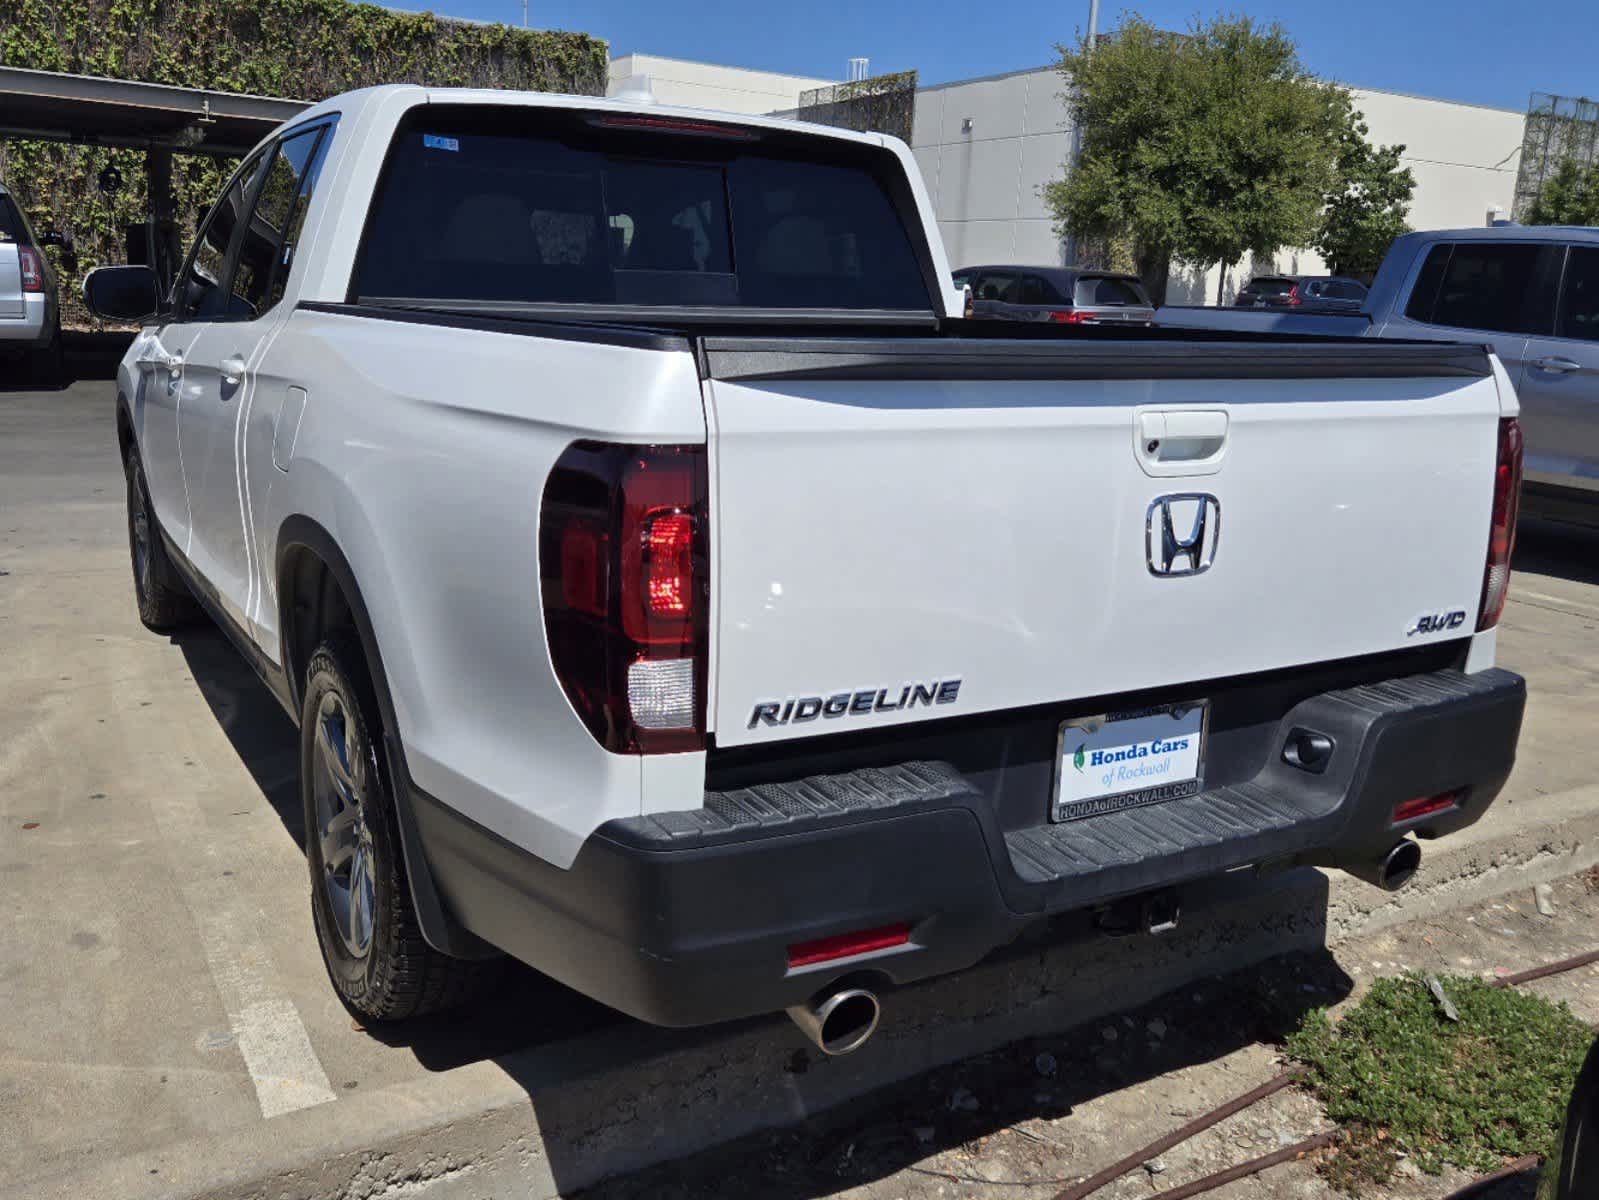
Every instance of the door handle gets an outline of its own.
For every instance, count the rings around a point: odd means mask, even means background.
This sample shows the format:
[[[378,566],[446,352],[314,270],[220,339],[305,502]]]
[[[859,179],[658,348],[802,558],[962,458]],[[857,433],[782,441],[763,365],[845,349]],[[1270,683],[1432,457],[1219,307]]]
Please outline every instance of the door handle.
[[[1581,364],[1569,358],[1558,356],[1550,356],[1534,360],[1532,364],[1536,369],[1556,373],[1569,373],[1581,370]]]
[[[245,360],[240,356],[236,354],[224,358],[219,365],[222,380],[228,387],[235,387],[242,381],[246,366]]]
[[[1219,470],[1227,442],[1230,415],[1224,410],[1159,410],[1140,413],[1134,424],[1135,455],[1147,475],[1162,476],[1214,473]]]

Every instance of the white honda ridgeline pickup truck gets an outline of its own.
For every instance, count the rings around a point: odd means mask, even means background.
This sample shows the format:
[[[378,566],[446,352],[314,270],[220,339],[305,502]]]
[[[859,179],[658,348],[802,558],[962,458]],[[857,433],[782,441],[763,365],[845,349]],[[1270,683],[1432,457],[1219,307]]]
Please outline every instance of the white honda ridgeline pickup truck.
[[[117,419],[139,615],[168,631],[204,610],[227,631],[298,725],[314,924],[333,984],[364,1021],[402,1018],[456,1001],[502,952],[646,1022],[690,1026],[786,1008],[825,1051],[852,1050],[876,1027],[880,989],[966,968],[1043,916],[1084,909],[1126,927],[1170,924],[1182,886],[1244,866],[1331,865],[1392,889],[1415,871],[1419,844],[1477,821],[1511,771],[1524,703],[1523,679],[1492,666],[1515,525],[1521,454],[1515,395],[1493,355],[1473,345],[967,323],[912,155],[894,138],[632,102],[402,86],[347,94],[314,107],[256,149],[227,185],[168,295],[143,266],[93,272],[84,293],[101,316],[143,323],[118,375]]]

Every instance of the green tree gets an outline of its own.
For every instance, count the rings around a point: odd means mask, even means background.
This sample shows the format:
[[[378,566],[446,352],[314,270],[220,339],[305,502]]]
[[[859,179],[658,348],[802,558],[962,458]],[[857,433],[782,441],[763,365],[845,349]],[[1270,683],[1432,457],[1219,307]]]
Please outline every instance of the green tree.
[[[1599,225],[1599,164],[1585,165],[1570,157],[1561,160],[1553,175],[1543,182],[1527,217],[1527,223],[1533,225]]]
[[[1410,230],[1406,220],[1415,185],[1413,174],[1400,162],[1405,145],[1372,146],[1362,114],[1347,106],[1341,119],[1335,185],[1327,196],[1321,229],[1314,245],[1334,273],[1367,276],[1375,272],[1393,239]]]
[[[1159,299],[1164,292],[1164,263],[1173,258],[1197,264],[1219,263],[1225,269],[1248,253],[1264,258],[1287,245],[1308,245],[1316,238],[1326,197],[1336,189],[1341,123],[1349,111],[1347,91],[1312,78],[1300,63],[1294,43],[1280,25],[1259,26],[1247,17],[1225,17],[1193,25],[1187,34],[1169,34],[1129,14],[1114,38],[1096,45],[1057,46],[1076,119],[1083,130],[1079,167],[1046,187],[1044,196],[1062,231],[1081,238],[1131,237],[1140,269]]]

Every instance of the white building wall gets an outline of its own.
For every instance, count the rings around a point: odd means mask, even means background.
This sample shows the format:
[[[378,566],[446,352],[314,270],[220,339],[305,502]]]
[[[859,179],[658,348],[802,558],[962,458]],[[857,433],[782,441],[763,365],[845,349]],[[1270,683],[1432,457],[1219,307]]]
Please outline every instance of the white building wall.
[[[821,78],[803,77],[634,53],[610,60],[607,95],[616,95],[634,76],[648,76],[656,99],[661,103],[711,109],[733,113],[758,115],[797,107],[800,92],[838,82]]]
[[[988,262],[1063,264],[1064,246],[1042,201],[1042,186],[1063,175],[1070,142],[1070,125],[1061,76],[1051,67],[921,89],[917,94],[913,143],[953,266]],[[1352,89],[1357,108],[1364,113],[1374,144],[1405,144],[1404,161],[1417,179],[1409,221],[1417,229],[1481,226],[1495,205],[1508,214],[1512,203],[1522,133],[1523,113],[1368,89]],[[1271,262],[1236,264],[1221,291],[1227,300],[1256,271],[1323,272],[1326,266],[1312,250],[1285,250]],[[1186,268],[1174,263],[1168,300],[1173,303],[1215,303],[1221,279],[1217,267]]]

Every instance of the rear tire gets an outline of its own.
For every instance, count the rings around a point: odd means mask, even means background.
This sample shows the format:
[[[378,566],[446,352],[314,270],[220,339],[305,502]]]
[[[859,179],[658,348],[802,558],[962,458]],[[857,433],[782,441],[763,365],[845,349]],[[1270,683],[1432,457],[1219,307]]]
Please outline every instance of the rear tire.
[[[326,969],[340,999],[364,1023],[395,1022],[460,1005],[473,997],[498,970],[499,961],[470,962],[443,955],[425,941],[413,906],[390,786],[380,753],[382,725],[358,640],[348,631],[337,631],[320,644],[310,658],[300,722],[302,791],[314,924]]]
[[[198,605],[183,583],[167,554],[154,513],[137,448],[130,446],[125,459],[129,540],[137,607],[141,621],[151,631],[165,633],[195,623],[201,615]]]

